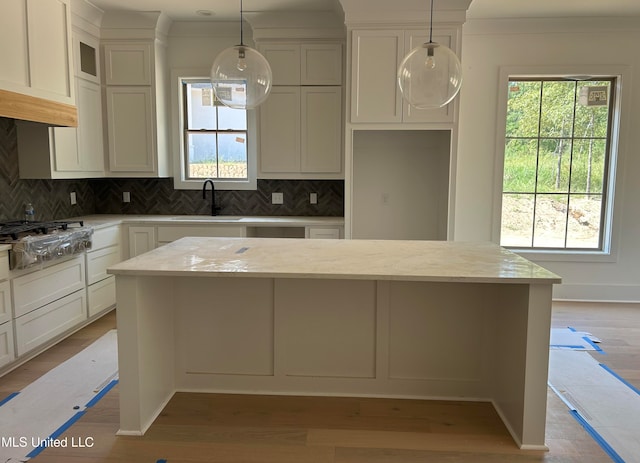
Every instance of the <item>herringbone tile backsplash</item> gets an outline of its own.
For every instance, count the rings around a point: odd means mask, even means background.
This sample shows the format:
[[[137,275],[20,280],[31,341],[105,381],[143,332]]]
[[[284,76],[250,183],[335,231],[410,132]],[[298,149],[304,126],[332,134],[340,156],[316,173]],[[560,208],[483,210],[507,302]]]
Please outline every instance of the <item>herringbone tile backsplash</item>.
[[[22,219],[25,203],[32,202],[36,211],[36,220],[53,220],[96,213],[119,214],[210,214],[210,191],[204,201],[200,190],[173,190],[173,179],[112,179],[70,180],[19,180],[17,143],[15,123],[12,119],[0,118],[0,221]],[[221,207],[220,215],[281,216],[344,216],[344,182],[340,180],[258,180],[257,191],[216,191],[216,204]],[[283,205],[271,205],[272,192],[283,192],[284,201]],[[312,191],[318,194],[318,205],[309,204],[309,195]],[[76,191],[78,205],[70,206],[69,193]],[[121,194],[127,190],[131,195],[131,203],[123,203]]]

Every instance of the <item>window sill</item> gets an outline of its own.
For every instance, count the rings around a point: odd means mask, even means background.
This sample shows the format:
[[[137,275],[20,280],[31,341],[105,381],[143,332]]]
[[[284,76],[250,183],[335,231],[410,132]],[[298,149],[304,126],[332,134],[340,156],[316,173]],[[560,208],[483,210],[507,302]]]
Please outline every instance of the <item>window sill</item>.
[[[257,180],[253,179],[238,181],[229,181],[213,179],[216,190],[257,190]],[[182,180],[174,177],[174,190],[200,190],[203,188],[203,184],[206,179],[196,180]]]
[[[589,251],[581,250],[577,251],[561,250],[537,250],[517,248],[505,248],[515,253],[535,262],[581,262],[585,263],[589,262],[593,263],[602,262],[616,262],[618,258],[610,251],[603,251],[597,250]]]

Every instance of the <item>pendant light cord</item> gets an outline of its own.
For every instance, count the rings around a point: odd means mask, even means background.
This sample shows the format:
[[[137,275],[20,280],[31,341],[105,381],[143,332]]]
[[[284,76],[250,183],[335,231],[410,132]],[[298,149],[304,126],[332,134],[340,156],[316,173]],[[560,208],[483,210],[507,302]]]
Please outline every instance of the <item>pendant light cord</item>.
[[[433,33],[433,8],[434,0],[431,0],[430,9],[430,20],[429,39],[429,43],[433,43],[432,39]]]
[[[240,27],[241,37],[240,46],[244,46],[243,39],[243,4],[242,0],[240,0]]]

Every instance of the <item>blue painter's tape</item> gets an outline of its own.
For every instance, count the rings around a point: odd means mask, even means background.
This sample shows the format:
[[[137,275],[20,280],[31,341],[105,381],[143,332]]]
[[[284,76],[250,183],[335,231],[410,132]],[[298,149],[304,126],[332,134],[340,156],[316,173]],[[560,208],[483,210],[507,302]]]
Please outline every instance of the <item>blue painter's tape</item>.
[[[571,331],[576,332],[576,331],[577,330],[572,327],[566,327]]]
[[[84,407],[89,408],[93,406],[117,384],[119,380],[115,379],[110,382],[89,401]]]
[[[585,335],[582,339],[586,341],[588,343],[597,351],[603,354],[605,353],[600,347],[586,336]]]
[[[582,350],[586,347],[582,345],[564,345],[556,344],[552,344],[551,343],[550,348],[560,348],[569,349]]]
[[[47,441],[56,439],[72,426],[72,425],[86,413],[85,411],[79,411],[74,415],[66,422],[50,435],[42,444],[35,448],[28,454],[25,456],[28,458],[33,458],[40,454],[47,446]]]
[[[600,363],[599,365],[616,378],[628,387],[635,392],[640,395],[640,390],[620,376],[614,371],[612,369],[605,365]]]
[[[609,456],[615,463],[625,463],[625,462],[596,430],[575,410],[570,410],[571,415],[573,416],[600,446]]]
[[[160,459],[155,463],[167,463],[167,460],[165,459]]]
[[[0,402],[0,406],[1,406],[8,402],[19,394],[19,392],[14,392],[5,398],[1,401]]]

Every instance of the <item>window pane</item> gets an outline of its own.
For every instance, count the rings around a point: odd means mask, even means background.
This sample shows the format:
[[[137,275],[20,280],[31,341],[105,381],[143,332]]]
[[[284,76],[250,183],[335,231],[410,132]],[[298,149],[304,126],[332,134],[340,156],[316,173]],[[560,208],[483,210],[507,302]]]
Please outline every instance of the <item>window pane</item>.
[[[571,191],[581,193],[602,193],[603,189],[606,153],[605,148],[606,140],[576,140],[574,150],[571,177]]]
[[[221,104],[218,108],[219,127],[218,125],[218,130],[247,130],[247,124],[246,111],[244,110],[230,108]]]
[[[537,137],[539,121],[538,114],[538,110],[540,103],[540,94],[541,82],[509,81],[507,112],[506,133],[508,137]]]
[[[188,134],[187,153],[188,178],[214,178],[218,177],[217,173],[216,156],[216,138],[215,134],[193,134]]]
[[[588,248],[597,249],[600,245],[599,239],[602,214],[602,197],[599,195],[572,195],[570,198],[570,210],[568,226],[567,246],[575,248]]]
[[[565,244],[567,205],[568,197],[565,195],[538,195],[536,198],[535,221],[533,246],[545,248],[564,248]]]
[[[568,192],[569,182],[569,171],[571,160],[571,139],[548,139],[539,141],[541,147],[538,162],[538,168],[537,191],[546,193],[555,192]]]
[[[545,81],[543,84],[542,96],[540,137],[571,137],[573,128],[573,117],[576,86],[575,82],[549,81]]]
[[[192,130],[207,129],[214,130],[216,127],[216,112],[214,102],[214,95],[212,90],[211,83],[186,83],[187,93],[187,129]]]
[[[503,190],[505,192],[535,192],[535,177],[538,140],[510,139],[506,141],[505,152]]]
[[[220,178],[247,178],[247,160],[246,137],[245,133],[222,133],[218,135],[219,151]]]
[[[582,137],[589,138],[593,137],[606,138],[607,134],[609,118],[609,110],[608,99],[610,98],[610,89],[611,83],[608,81],[587,81],[578,83],[578,97],[576,104],[575,137]],[[603,101],[600,100],[602,92],[606,96],[607,100]],[[587,93],[590,89],[592,93]]]
[[[531,247],[532,243],[534,200],[534,195],[514,194],[504,194],[502,204],[501,238],[500,242],[501,246]]]

